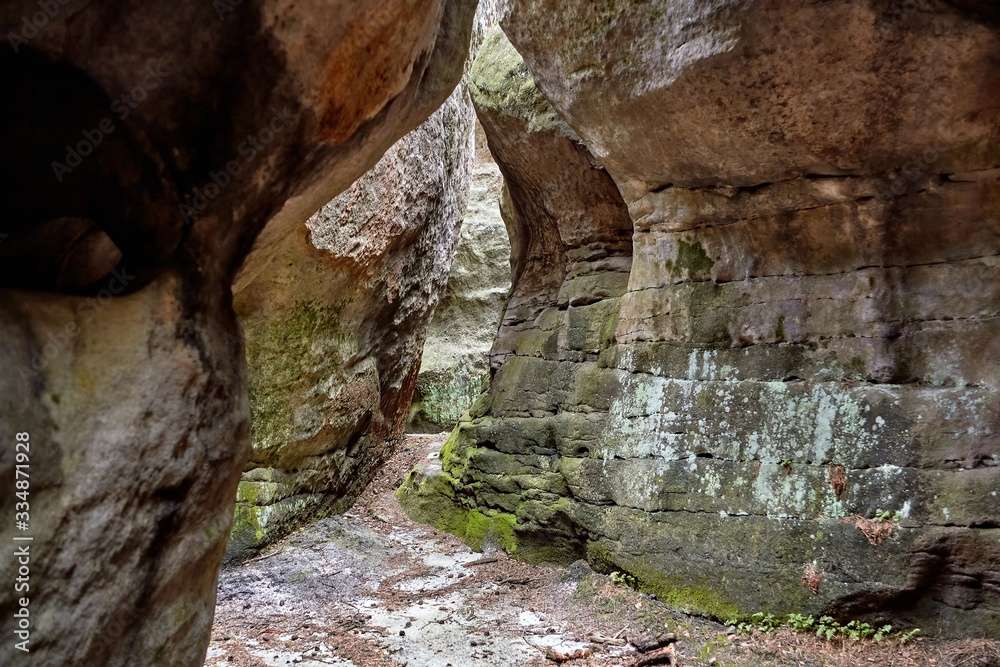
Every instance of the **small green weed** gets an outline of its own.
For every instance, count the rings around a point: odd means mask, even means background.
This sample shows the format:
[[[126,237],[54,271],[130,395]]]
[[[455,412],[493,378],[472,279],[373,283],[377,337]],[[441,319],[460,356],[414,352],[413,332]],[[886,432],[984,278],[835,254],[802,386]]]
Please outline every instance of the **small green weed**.
[[[889,624],[876,627],[861,621],[853,620],[845,624],[840,623],[830,616],[815,617],[811,615],[792,614],[782,617],[757,612],[745,620],[731,619],[727,624],[734,627],[738,633],[747,634],[755,631],[767,633],[786,627],[797,632],[811,632],[821,639],[828,641],[843,639],[854,641],[869,640],[880,642],[886,639],[891,639],[904,643],[909,642],[921,633],[920,628],[915,628],[905,631],[897,631]]]
[[[637,589],[639,582],[635,577],[627,573],[619,571],[614,571],[609,576],[612,582],[617,585],[635,589]]]

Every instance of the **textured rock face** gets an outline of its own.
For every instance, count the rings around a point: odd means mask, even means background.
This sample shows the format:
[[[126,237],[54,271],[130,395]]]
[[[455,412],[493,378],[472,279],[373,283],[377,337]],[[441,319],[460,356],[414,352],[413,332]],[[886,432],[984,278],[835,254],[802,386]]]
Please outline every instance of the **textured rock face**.
[[[489,380],[489,353],[496,336],[510,287],[510,245],[499,207],[502,177],[486,146],[485,134],[476,131],[476,148],[468,206],[461,225],[461,232],[447,285],[428,328],[410,414],[409,430],[438,432],[452,428],[477,396],[487,388]]]
[[[242,557],[312,517],[348,508],[392,450],[407,420],[428,324],[447,283],[469,197],[474,145],[474,111],[463,83],[430,119],[390,148],[380,162],[353,185],[311,217],[304,228],[261,246],[246,262],[234,286],[235,307],[246,333],[250,397],[252,451],[238,488],[235,519],[226,558]],[[474,53],[487,26],[496,24],[502,4],[494,0],[480,4],[473,22],[470,49]]]
[[[234,288],[236,308],[246,331],[250,395],[252,452],[238,490],[235,522],[228,554],[235,557],[279,536],[309,517],[347,507],[385,459],[403,428],[412,393],[427,324],[446,283],[468,194],[472,143],[473,111],[466,91],[461,86],[428,121],[395,144],[371,171],[313,216],[301,233],[285,237],[281,254],[271,251],[272,261],[263,272],[249,261]]]
[[[230,300],[233,275],[267,222],[265,249],[273,246],[378,160],[383,151],[428,116],[449,95],[461,73],[474,2],[351,2],[154,3],[48,3],[40,19],[36,2],[8,2],[0,10],[0,27],[11,43],[0,58],[4,79],[13,88],[1,132],[13,158],[4,166],[0,250],[0,326],[5,340],[0,393],[4,446],[0,459],[4,516],[14,513],[15,433],[30,433],[30,525],[16,535],[32,535],[30,591],[3,590],[0,611],[8,620],[29,596],[31,665],[199,665],[204,659],[214,604],[216,572],[228,537],[236,485],[248,452],[246,387],[242,340]],[[2,577],[14,582],[16,560],[4,558]],[[12,665],[16,649],[7,638],[0,662]],[[13,545],[14,522],[7,521],[0,538]]]
[[[549,154],[547,127],[559,124],[511,49],[484,51],[476,63],[477,107],[510,190],[513,215],[531,229],[524,272],[515,272],[514,295],[494,351],[497,370],[489,392],[452,436],[442,455],[444,473],[415,473],[404,494],[411,511],[471,539],[491,531],[506,536],[502,543],[530,558],[588,555],[593,562],[630,572],[665,600],[720,617],[757,611],[831,612],[843,616],[889,616],[939,634],[1000,635],[1000,440],[1000,347],[1000,113],[989,98],[1000,82],[1000,41],[994,17],[951,3],[606,3],[518,1],[504,25],[545,95],[622,192],[603,194],[601,201],[627,211],[634,228],[628,279],[614,284],[597,271],[601,288],[578,288],[552,199],[591,195],[578,184],[605,172],[567,160],[549,165],[557,175],[534,185],[535,156]],[[576,230],[589,234],[600,219],[592,203]],[[880,511],[898,513],[887,522],[865,522]],[[891,533],[881,541],[871,528]]]

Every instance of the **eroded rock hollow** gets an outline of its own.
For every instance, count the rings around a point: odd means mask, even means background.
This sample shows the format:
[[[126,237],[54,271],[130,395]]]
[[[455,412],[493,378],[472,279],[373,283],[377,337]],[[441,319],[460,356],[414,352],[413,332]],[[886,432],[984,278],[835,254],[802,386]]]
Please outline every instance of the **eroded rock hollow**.
[[[602,567],[626,571],[659,597],[695,612],[726,618],[759,611],[829,613],[843,617],[891,617],[942,635],[1000,635],[1000,365],[1000,110],[1000,36],[995,15],[958,3],[799,2],[609,3],[516,0],[502,26],[513,44],[496,34],[473,64],[473,100],[506,183],[505,211],[514,253],[514,287],[492,355],[495,373],[488,392],[454,431],[437,465],[415,470],[400,494],[410,513],[479,545],[489,539],[530,560],[585,557]]]
[[[32,665],[198,665],[204,660],[214,606],[216,575],[228,537],[236,486],[249,450],[243,343],[232,306],[232,279],[260,233],[258,248],[275,249],[311,215],[373,165],[387,148],[430,115],[452,91],[462,72],[476,2],[452,1],[45,3],[8,1],[0,11],[0,27],[10,43],[0,60],[11,97],[4,109],[3,140],[12,157],[4,162],[0,292],[2,426],[7,445],[0,454],[5,516],[13,516],[16,433],[27,433],[30,446],[30,523],[4,522],[0,536],[9,547],[15,535],[32,537],[30,595]],[[5,584],[0,611],[9,620],[24,596]],[[4,558],[3,577],[13,582],[18,561]],[[8,636],[1,651],[9,657],[16,649]]]

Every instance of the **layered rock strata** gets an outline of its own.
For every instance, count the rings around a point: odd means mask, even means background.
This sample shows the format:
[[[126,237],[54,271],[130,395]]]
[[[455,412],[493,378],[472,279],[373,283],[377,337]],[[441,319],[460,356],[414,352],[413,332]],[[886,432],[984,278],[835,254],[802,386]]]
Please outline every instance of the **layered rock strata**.
[[[0,454],[4,517],[0,538],[30,551],[29,560],[4,558],[1,576],[12,583],[20,566],[29,568],[30,588],[0,592],[0,612],[8,622],[26,608],[29,656],[21,655],[10,634],[2,645],[3,665],[25,658],[38,665],[200,665],[204,660],[215,600],[216,575],[229,532],[236,486],[249,450],[244,350],[230,292],[234,274],[262,231],[264,253],[375,163],[386,148],[425,119],[450,94],[460,76],[475,3],[438,0],[321,2],[38,3],[26,0],[5,3],[0,11],[0,30],[10,41],[0,60],[10,96],[1,130],[10,157],[3,168],[0,228],[0,327],[3,331],[0,425],[6,445]],[[30,490],[16,500],[14,483],[30,473]],[[21,525],[13,523],[14,510],[30,513]]]
[[[1000,114],[990,91],[1000,89],[1000,40],[994,17],[947,2],[915,2],[902,7],[863,2],[563,3],[516,1],[504,27],[526,62],[500,39],[475,62],[476,105],[510,190],[515,217],[537,226],[523,263],[494,353],[497,371],[489,391],[442,451],[443,469],[415,472],[402,493],[411,512],[478,543],[494,534],[504,546],[531,559],[585,555],[603,567],[631,572],[648,590],[689,610],[724,618],[758,611],[828,613],[846,617],[878,617],[948,635],[1000,635],[1000,399]],[[621,191],[601,195],[605,208],[626,209],[634,230],[629,273],[585,287],[568,266],[564,230],[552,216],[551,189],[574,194],[575,184],[605,173],[594,165],[552,160],[543,187],[530,185],[540,155],[553,154],[545,129],[561,118]],[[591,204],[577,231],[606,218]]]

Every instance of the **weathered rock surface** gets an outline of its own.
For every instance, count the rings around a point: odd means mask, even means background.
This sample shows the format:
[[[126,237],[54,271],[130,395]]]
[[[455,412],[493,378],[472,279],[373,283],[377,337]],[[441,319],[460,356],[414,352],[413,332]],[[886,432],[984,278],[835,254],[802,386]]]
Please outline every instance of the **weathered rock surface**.
[[[469,197],[474,145],[474,111],[463,83],[428,121],[392,146],[376,166],[308,220],[306,227],[262,247],[246,262],[234,286],[235,307],[246,333],[250,398],[252,451],[238,488],[235,519],[227,558],[243,557],[309,519],[348,508],[393,449],[407,421],[428,324],[447,283]],[[470,38],[473,53],[487,25],[495,25],[501,4],[491,0],[479,5]]]
[[[477,130],[475,155],[468,206],[461,225],[461,232],[447,285],[428,327],[408,425],[409,430],[437,432],[452,428],[475,399],[489,386],[489,356],[505,306],[511,279],[510,244],[499,207],[502,177],[486,146],[485,134]]]
[[[510,190],[510,209],[519,229],[536,229],[514,254],[523,258],[494,354],[497,371],[488,393],[444,447],[442,475],[414,473],[404,493],[409,511],[463,536],[497,530],[515,552],[533,559],[587,554],[593,563],[630,572],[666,601],[719,618],[762,610],[884,617],[946,635],[1000,635],[1000,364],[1000,111],[991,92],[1000,88],[1000,40],[995,17],[952,3],[803,2],[607,3],[520,0],[503,26],[528,64],[500,39],[475,62],[476,106]],[[635,232],[630,244],[595,256],[577,251],[596,230],[613,230],[625,207]],[[551,176],[536,181],[538,163],[560,144],[594,156],[607,173],[583,160],[543,160]],[[898,513],[882,526],[890,535],[872,544],[862,531],[879,511]],[[582,243],[566,243],[573,207],[588,212],[573,226]],[[612,181],[621,190],[595,196],[594,179]],[[571,258],[591,266],[584,275],[570,269]]]
[[[0,60],[9,95],[0,132],[11,157],[3,167],[0,260],[0,326],[3,330],[0,425],[6,445],[0,454],[4,517],[0,537],[10,549],[14,535],[31,537],[30,590],[0,593],[0,613],[8,620],[30,597],[30,665],[198,665],[204,660],[214,606],[216,578],[232,519],[232,501],[248,450],[248,415],[242,341],[231,303],[231,280],[267,222],[260,247],[264,254],[367,169],[401,136],[418,125],[450,94],[460,76],[475,3],[446,0],[318,2],[35,3],[7,2],[0,11],[0,30],[10,41]],[[30,523],[14,532],[15,433],[30,433]],[[5,557],[1,576],[13,583],[18,562]],[[8,634],[0,662],[13,665],[16,651]]]
[[[385,459],[404,427],[428,321],[447,281],[469,188],[474,113],[466,91],[461,86],[428,121],[395,144],[375,167],[311,218],[302,233],[284,237],[281,258],[275,250],[265,272],[249,261],[234,288],[236,309],[246,332],[250,395],[252,452],[238,489],[235,521],[228,555],[238,556],[276,538],[308,518],[347,507]]]

